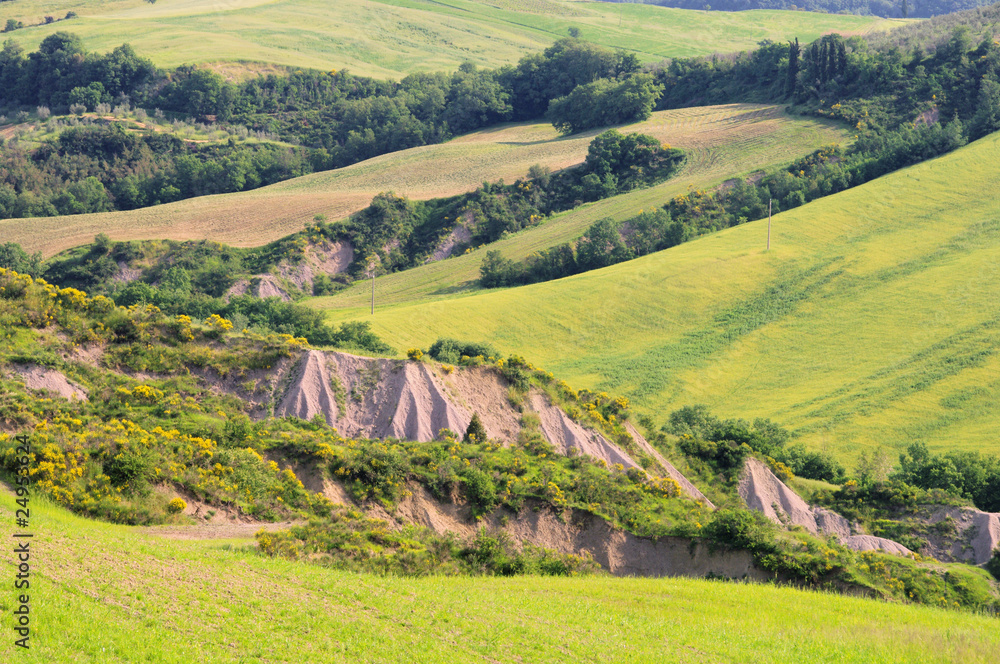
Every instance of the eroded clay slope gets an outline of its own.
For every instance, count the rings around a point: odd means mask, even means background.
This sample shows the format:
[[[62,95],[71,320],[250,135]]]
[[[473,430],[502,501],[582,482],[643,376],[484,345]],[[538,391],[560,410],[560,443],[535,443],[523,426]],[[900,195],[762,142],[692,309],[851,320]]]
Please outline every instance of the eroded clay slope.
[[[427,442],[435,439],[442,428],[463,434],[471,419],[471,414],[450,402],[443,389],[426,365],[418,362],[365,358],[344,353],[326,353],[327,358],[344,393],[345,410],[336,420],[330,422],[343,436],[381,438],[390,437]]]
[[[522,427],[522,414],[511,404],[507,387],[496,373],[483,368],[459,369],[449,374],[432,364],[409,361],[368,358],[345,353],[307,350],[296,367],[292,369],[274,414],[278,416],[293,416],[308,420],[320,415],[344,437],[379,438],[390,437],[425,442],[436,439],[443,428],[461,434],[465,432],[474,412],[479,414],[489,436],[506,444],[515,444]],[[533,391],[520,407],[538,414],[540,433],[560,454],[579,453],[603,460],[610,467],[619,464],[627,469],[640,467],[627,452],[599,432],[580,425],[540,392]],[[661,455],[630,425],[628,430],[641,448],[651,455],[688,495],[714,507],[703,494]]]
[[[842,541],[852,535],[851,524],[840,515],[825,509],[810,507],[805,501],[773,474],[767,466],[751,456],[746,462],[740,480],[738,490],[739,495],[749,508],[759,511],[776,523],[801,526],[813,534],[821,533],[837,535]]]
[[[625,452],[598,432],[584,428],[566,415],[562,410],[551,403],[546,395],[534,392],[529,399],[530,408],[538,414],[542,434],[558,453],[565,455],[571,450],[605,461],[609,467],[620,463],[624,468],[638,468],[638,464]]]
[[[854,535],[841,540],[841,543],[853,550],[860,551],[878,550],[884,552],[904,556],[910,555],[914,553],[900,543],[885,538],[869,535]]]
[[[1000,513],[989,513],[969,507],[943,507],[936,510],[923,519],[931,527],[926,530],[927,549],[933,557],[939,560],[971,563],[981,565],[989,561],[994,550],[1000,546]]]
[[[87,395],[82,388],[72,383],[60,372],[50,368],[33,364],[19,365],[15,364],[10,366],[15,378],[23,382],[29,390],[43,390],[66,399],[76,399],[86,401]]]
[[[411,495],[402,500],[391,514],[376,504],[363,507],[370,516],[385,520],[390,528],[397,529],[409,524],[426,527],[441,535],[453,533],[461,537],[473,537],[481,527],[492,533],[504,532],[515,542],[578,555],[588,554],[611,574],[622,576],[684,576],[699,577],[712,576],[741,579],[766,580],[774,577],[755,566],[751,554],[745,551],[711,551],[703,544],[679,537],[645,538],[617,529],[595,515],[576,510],[560,516],[547,506],[528,501],[516,516],[498,511],[477,521],[468,506],[437,501],[422,485],[410,484]],[[342,504],[355,505],[341,486],[330,480],[324,480],[323,492],[331,500]]]
[[[324,417],[331,426],[338,418],[338,406],[330,371],[327,365],[325,354],[318,351],[307,351],[298,367],[292,382],[275,411],[276,416],[294,416],[309,421],[318,415]]]

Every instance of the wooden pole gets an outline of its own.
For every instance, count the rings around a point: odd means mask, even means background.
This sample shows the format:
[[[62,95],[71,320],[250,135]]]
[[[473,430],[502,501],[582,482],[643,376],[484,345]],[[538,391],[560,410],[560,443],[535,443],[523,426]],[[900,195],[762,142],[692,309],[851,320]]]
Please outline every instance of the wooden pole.
[[[770,250],[771,230],[771,225],[772,203],[772,199],[769,199],[768,225],[767,238],[767,243],[766,250]]]
[[[372,272],[372,276],[371,287],[372,285],[371,294],[371,314],[374,315],[375,299],[375,275],[374,268]]]

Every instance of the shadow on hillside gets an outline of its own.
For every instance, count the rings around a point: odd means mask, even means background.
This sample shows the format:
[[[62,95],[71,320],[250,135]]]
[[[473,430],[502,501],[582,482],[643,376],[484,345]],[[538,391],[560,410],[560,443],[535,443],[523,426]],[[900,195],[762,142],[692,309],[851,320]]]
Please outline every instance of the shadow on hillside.
[[[430,293],[432,295],[446,295],[477,290],[485,290],[478,286],[478,280],[469,280],[455,285],[438,289]]]

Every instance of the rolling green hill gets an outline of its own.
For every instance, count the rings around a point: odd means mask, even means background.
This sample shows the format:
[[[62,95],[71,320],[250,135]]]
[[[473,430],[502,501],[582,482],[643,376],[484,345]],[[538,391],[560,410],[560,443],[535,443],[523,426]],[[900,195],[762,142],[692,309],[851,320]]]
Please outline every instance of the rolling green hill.
[[[396,661],[447,662],[484,659],[495,661],[605,661],[872,662],[990,662],[1000,644],[994,620],[972,614],[766,586],[686,579],[578,578],[528,577],[501,578],[461,577],[397,578],[355,574],[279,559],[264,559],[252,549],[252,539],[166,539],[147,529],[106,524],[80,518],[34,497],[31,507],[36,563],[31,576],[32,649],[13,653],[9,641],[0,651],[16,662],[189,662]],[[3,631],[12,635],[13,589],[0,594]],[[14,494],[0,489],[0,519],[13,521]],[[9,579],[15,570],[8,556],[1,567]]]
[[[769,417],[798,431],[805,442],[851,460],[865,447],[899,448],[923,440],[933,449],[999,450],[994,405],[1000,397],[1000,312],[996,292],[1000,254],[1000,202],[982,194],[1000,187],[1000,174],[986,166],[1000,158],[1000,136],[996,134],[950,154],[775,217],[771,252],[764,252],[768,221],[751,222],[635,261],[557,281],[508,290],[449,295],[455,281],[470,266],[456,262],[453,275],[448,273],[450,260],[383,280],[392,295],[371,320],[378,333],[396,347],[427,346],[440,336],[489,341],[560,374],[572,384],[623,394],[661,422],[672,408],[702,402],[724,416]],[[369,318],[362,303],[344,299],[351,307],[329,310],[330,319]],[[315,300],[316,307],[336,307],[338,298]]]
[[[367,206],[376,193],[391,190],[416,200],[454,195],[475,189],[485,181],[523,177],[536,162],[557,169],[583,162],[590,142],[599,130],[561,137],[549,123],[505,124],[463,136],[443,144],[419,147],[381,156],[341,169],[318,173],[242,193],[206,196],[138,210],[68,216],[0,221],[0,230],[6,241],[18,242],[27,249],[49,255],[90,241],[101,231],[116,240],[139,239],[208,239],[240,246],[258,246],[300,230],[319,213],[334,221]],[[646,121],[621,128],[650,134],[690,153],[683,173],[660,186],[606,202],[628,212],[661,203],[690,184],[702,186],[737,172],[791,161],[825,144],[843,141],[848,135],[837,123],[788,115],[775,106],[737,104],[659,112]],[[538,236],[547,247],[580,234],[594,212],[606,208],[589,206],[571,225],[545,225]]]
[[[180,64],[234,62],[326,69],[350,69],[353,73],[394,78],[411,72],[455,69],[464,60],[488,67],[515,62],[526,53],[538,51],[577,28],[583,38],[603,45],[633,50],[643,61],[748,49],[765,39],[780,41],[797,37],[808,42],[828,32],[858,33],[885,29],[901,22],[874,18],[797,12],[766,11],[731,14],[697,12],[634,4],[619,5],[565,0],[341,0],[336,3],[319,0],[162,0],[154,5],[140,0],[50,0],[43,2],[0,2],[0,24],[14,17],[29,26],[6,35],[33,51],[45,36],[64,29],[81,35],[88,50],[108,51],[126,41],[159,66],[172,67]],[[69,10],[78,13],[78,17],[43,25],[45,15],[61,20]]]

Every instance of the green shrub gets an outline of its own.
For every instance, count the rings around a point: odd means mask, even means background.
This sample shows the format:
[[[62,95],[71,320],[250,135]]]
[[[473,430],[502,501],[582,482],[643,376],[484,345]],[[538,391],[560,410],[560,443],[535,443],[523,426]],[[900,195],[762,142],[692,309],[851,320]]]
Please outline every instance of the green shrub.
[[[472,467],[465,471],[461,477],[464,488],[474,513],[477,517],[494,509],[499,503],[496,487],[492,478],[480,469]]]
[[[463,356],[471,358],[478,357],[488,358],[501,356],[493,347],[485,343],[465,342],[447,338],[439,338],[429,349],[428,354],[435,360],[454,364],[459,362]]]
[[[725,472],[741,469],[747,457],[753,453],[750,447],[744,444],[738,444],[732,441],[724,441],[716,442],[693,437],[688,434],[680,436],[677,445],[680,451],[689,456],[695,457],[705,461],[717,471]]]
[[[771,552],[775,545],[775,527],[762,513],[740,508],[728,508],[717,511],[713,518],[703,529],[703,536],[712,543],[732,548],[746,550],[756,554]]]
[[[512,355],[500,365],[500,373],[506,379],[510,386],[522,392],[528,390],[530,386],[530,375],[527,363],[525,361],[523,357]]]
[[[403,497],[407,492],[405,485],[410,469],[410,458],[398,444],[381,441],[362,441],[345,456],[334,460],[335,475],[345,480],[353,496],[359,500],[374,499],[389,505],[393,504]]]
[[[104,460],[103,465],[103,471],[110,479],[112,485],[121,488],[126,495],[143,495],[149,491],[149,481],[154,476],[152,454],[139,444],[125,446],[113,456]]]
[[[1000,547],[999,547],[993,551],[991,559],[986,563],[985,568],[990,573],[1000,582]]]
[[[247,416],[243,415],[238,415],[227,419],[223,426],[222,436],[220,442],[227,446],[244,447],[247,445],[256,429]]]

